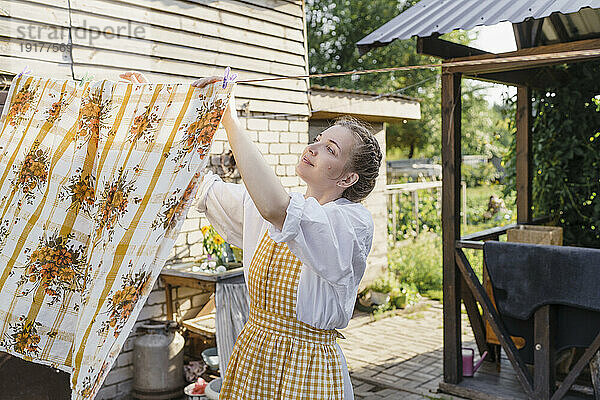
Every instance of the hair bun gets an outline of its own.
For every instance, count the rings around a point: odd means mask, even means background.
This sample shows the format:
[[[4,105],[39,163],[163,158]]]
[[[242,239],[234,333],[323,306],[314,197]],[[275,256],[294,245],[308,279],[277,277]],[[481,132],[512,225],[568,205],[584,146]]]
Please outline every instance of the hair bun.
[[[348,169],[357,173],[359,177],[358,181],[351,186],[345,189],[341,196],[355,202],[360,202],[370,194],[374,189],[383,157],[379,144],[375,136],[372,132],[371,126],[353,117],[348,116],[344,116],[337,119],[334,124],[335,125],[344,127],[354,134],[356,140],[356,144],[353,149],[349,162]]]

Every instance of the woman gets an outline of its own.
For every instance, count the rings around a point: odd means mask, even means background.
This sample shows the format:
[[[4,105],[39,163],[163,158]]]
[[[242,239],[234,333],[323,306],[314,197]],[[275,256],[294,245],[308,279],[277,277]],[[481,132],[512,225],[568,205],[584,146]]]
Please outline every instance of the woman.
[[[373,190],[382,158],[378,143],[369,130],[355,120],[346,118],[340,120],[317,136],[316,141],[306,147],[296,167],[296,173],[308,186],[305,194],[287,192],[256,146],[245,133],[235,111],[234,95],[221,119],[244,184],[225,183],[216,175],[209,173],[204,177],[197,195],[197,209],[205,213],[210,222],[226,241],[243,249],[245,272],[251,303],[249,320],[238,337],[228,365],[219,399],[354,399],[345,359],[336,340],[341,335],[335,330],[346,327],[352,315],[359,283],[364,273],[373,235],[373,222],[369,212],[360,202]],[[219,76],[197,80],[191,85],[201,87],[219,81]],[[129,73],[120,76],[128,81],[144,83],[144,76]]]

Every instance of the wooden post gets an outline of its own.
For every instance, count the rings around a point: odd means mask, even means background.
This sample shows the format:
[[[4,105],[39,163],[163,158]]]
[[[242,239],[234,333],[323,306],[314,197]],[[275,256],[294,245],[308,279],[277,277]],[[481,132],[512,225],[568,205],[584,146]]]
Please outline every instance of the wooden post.
[[[534,388],[535,398],[541,400],[550,400],[554,391],[555,384],[554,371],[555,367],[554,363],[555,359],[554,354],[554,336],[551,330],[555,327],[554,322],[554,313],[551,305],[543,305],[535,312],[534,321]]]
[[[413,211],[413,218],[415,219],[416,225],[416,234],[418,235],[420,231],[419,216],[419,201],[418,190],[415,190],[411,192],[413,204],[414,204]]]
[[[524,224],[532,222],[531,202],[532,192],[531,187],[532,181],[531,148],[531,120],[532,116],[531,101],[531,95],[529,87],[517,86],[517,93],[516,128],[516,192],[517,214],[517,222]]]
[[[443,260],[443,294],[444,298],[443,307],[444,353],[443,357],[444,375],[444,382],[455,384],[459,383],[462,379],[461,302],[461,276],[455,260],[455,243],[460,236],[461,146],[461,74],[451,74],[443,71],[442,77],[442,202]]]
[[[166,316],[167,320],[174,320],[173,300],[172,297],[172,286],[169,284],[165,284],[165,288],[166,310]]]
[[[391,203],[392,217],[392,231],[394,243],[396,243],[398,239],[397,238],[397,221],[398,217],[397,210],[397,193],[392,192],[390,196]]]

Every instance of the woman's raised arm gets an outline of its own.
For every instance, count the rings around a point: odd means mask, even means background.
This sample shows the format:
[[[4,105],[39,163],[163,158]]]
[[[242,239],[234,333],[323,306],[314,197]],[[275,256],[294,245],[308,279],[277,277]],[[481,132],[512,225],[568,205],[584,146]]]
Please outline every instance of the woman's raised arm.
[[[235,105],[235,99],[232,92],[229,105],[225,111],[222,119],[222,123],[227,133],[228,138],[238,169],[249,194],[262,217],[278,228],[282,228],[286,215],[286,211],[290,201],[289,195],[272,169],[267,163],[258,149],[245,132],[237,116]],[[223,80],[219,77],[210,77],[194,81],[192,86],[201,87]]]

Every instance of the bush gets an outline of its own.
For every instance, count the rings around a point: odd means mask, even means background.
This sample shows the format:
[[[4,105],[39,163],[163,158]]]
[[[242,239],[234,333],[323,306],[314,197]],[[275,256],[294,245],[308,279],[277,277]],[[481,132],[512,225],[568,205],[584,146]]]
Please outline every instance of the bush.
[[[414,286],[417,291],[422,295],[434,299],[441,300],[443,268],[442,263],[442,241],[441,236],[436,234],[416,240],[410,244],[392,249],[388,253],[388,266],[390,273],[397,282],[410,286]],[[465,249],[465,254],[479,278],[481,279],[481,275],[483,259],[483,252],[479,250],[475,250]]]
[[[421,297],[414,285],[401,282],[392,274],[391,274],[384,278],[381,278],[373,282],[362,294],[364,296],[369,289],[376,292],[387,293],[389,296],[389,300],[384,304],[372,307],[371,312],[379,313],[395,309],[401,309],[416,304]]]
[[[466,182],[467,187],[475,187],[494,183],[498,181],[500,176],[493,164],[488,162],[489,163],[482,163],[475,165],[469,165],[463,164],[461,167],[462,176],[462,180]]]
[[[429,235],[413,242],[409,245],[393,248],[388,253],[388,266],[390,271],[399,282],[415,286],[419,293],[424,293],[430,290],[441,290],[442,286],[442,246],[441,235]]]

